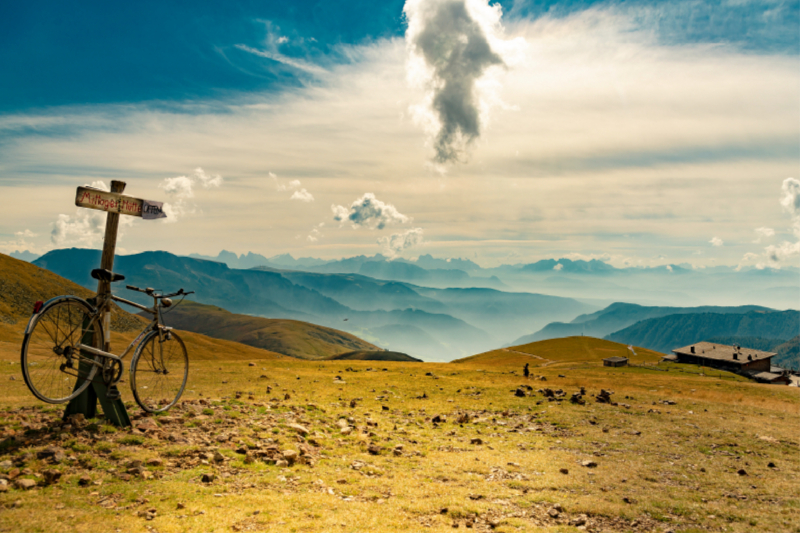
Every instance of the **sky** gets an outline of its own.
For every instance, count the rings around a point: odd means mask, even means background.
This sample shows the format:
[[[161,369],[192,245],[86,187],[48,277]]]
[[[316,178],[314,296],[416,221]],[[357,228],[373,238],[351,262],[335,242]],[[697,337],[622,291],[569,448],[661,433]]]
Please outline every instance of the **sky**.
[[[620,267],[687,263],[699,268],[721,265],[781,268],[800,264],[800,3],[779,1],[578,2],[450,0],[365,1],[361,0],[235,1],[222,2],[67,3],[51,1],[3,3],[0,14],[0,253],[101,246],[105,214],[73,205],[77,186],[108,187],[112,179],[127,182],[126,194],[165,203],[166,220],[123,219],[118,254],[151,250],[216,255],[220,250],[332,258],[360,255],[466,257],[484,266],[532,262],[543,258],[598,258]]]

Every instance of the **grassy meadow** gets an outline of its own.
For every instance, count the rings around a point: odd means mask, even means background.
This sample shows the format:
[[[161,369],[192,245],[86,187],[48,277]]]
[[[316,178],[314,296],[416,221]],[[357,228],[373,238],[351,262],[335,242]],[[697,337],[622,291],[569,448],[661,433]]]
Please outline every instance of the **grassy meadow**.
[[[35,481],[34,489],[20,490],[12,480],[0,494],[0,532],[84,532],[226,532],[233,531],[318,532],[449,531],[456,529],[507,531],[800,531],[798,389],[639,367],[605,368],[597,358],[627,347],[582,337],[526,345],[446,364],[354,361],[304,361],[286,358],[192,359],[185,401],[165,415],[143,419],[137,405],[128,403],[138,429],[116,429],[94,419],[70,428],[60,424],[61,407],[35,402],[22,381],[16,352],[8,342],[0,349],[0,474]],[[40,452],[54,446],[64,454],[56,464]],[[594,401],[601,389],[613,391],[610,404]],[[531,363],[532,377],[522,378],[523,363]],[[583,404],[570,401],[584,386]],[[46,484],[55,471],[62,473],[58,482]],[[537,391],[553,390],[552,399]],[[132,398],[122,385],[123,400]]]

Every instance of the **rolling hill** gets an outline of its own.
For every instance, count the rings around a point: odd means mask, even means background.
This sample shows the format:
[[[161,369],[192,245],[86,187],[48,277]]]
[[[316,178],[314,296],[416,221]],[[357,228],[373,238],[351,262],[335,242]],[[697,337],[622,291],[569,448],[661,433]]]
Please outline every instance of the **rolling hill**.
[[[179,329],[200,332],[212,337],[224,339],[302,359],[323,359],[340,354],[360,350],[381,350],[378,347],[348,333],[300,321],[284,319],[270,319],[232,313],[219,307],[201,304],[187,301],[170,311],[165,317],[165,321]]]
[[[49,271],[26,262],[0,254],[0,357],[9,360],[18,360],[25,327],[31,314],[34,303],[65,294],[72,294],[85,298],[93,296],[91,291],[57,275]],[[191,360],[249,360],[285,358],[281,354],[203,335],[176,328],[184,341]],[[133,340],[147,322],[141,318],[116,307],[112,313],[112,348],[117,350]]]
[[[758,337],[782,339],[790,339],[800,334],[800,312],[792,310],[786,311],[752,311],[742,314],[698,313],[688,314],[677,314],[644,320],[607,336],[606,339],[627,344],[633,344],[664,353],[670,353],[673,348],[688,345],[703,339],[718,337]]]
[[[324,358],[327,360],[347,360],[370,361],[386,361],[409,362],[423,362],[422,360],[410,356],[404,353],[389,351],[363,351],[355,351],[331,356]]]
[[[635,347],[635,355],[628,349],[628,345],[597,338],[585,336],[579,336],[546,340],[507,348],[497,349],[453,361],[453,363],[468,363],[486,365],[518,365],[521,369],[526,363],[532,366],[546,366],[580,362],[599,363],[603,359],[616,356],[629,358],[631,362],[657,362],[664,355],[644,348]]]

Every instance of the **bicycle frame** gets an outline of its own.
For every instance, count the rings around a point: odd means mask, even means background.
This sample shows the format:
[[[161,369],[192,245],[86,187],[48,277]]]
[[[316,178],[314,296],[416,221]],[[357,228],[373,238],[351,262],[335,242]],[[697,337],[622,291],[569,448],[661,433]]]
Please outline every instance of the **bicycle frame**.
[[[105,325],[104,330],[106,337],[105,342],[109,342],[110,328],[110,310],[107,309],[112,301],[123,303],[152,314],[153,318],[119,356],[100,349],[82,344],[78,344],[75,346],[79,351],[83,351],[109,359],[121,362],[127,355],[150,330],[157,330],[159,334],[159,340],[163,342],[165,331],[172,329],[162,325],[161,306],[155,298],[153,309],[117,296],[111,295],[108,297],[102,297],[102,301],[96,308],[94,315],[86,329],[90,329],[103,315],[109,318]],[[81,358],[85,362],[102,368],[105,363],[86,358]],[[104,315],[102,311],[107,311]]]

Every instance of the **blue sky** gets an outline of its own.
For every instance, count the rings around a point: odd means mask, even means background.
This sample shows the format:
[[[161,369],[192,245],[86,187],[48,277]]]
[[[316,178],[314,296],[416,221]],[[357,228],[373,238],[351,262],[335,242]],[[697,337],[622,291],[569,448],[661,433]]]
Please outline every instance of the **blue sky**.
[[[0,113],[53,106],[96,103],[153,101],[160,102],[224,98],[232,92],[279,90],[300,82],[303,74],[274,62],[267,64],[236,46],[262,47],[272,31],[290,39],[280,50],[284,55],[311,59],[321,63],[346,60],[334,48],[340,44],[356,44],[383,38],[402,37],[405,31],[402,0],[376,2],[364,0],[300,0],[289,2],[179,2],[143,1],[131,3],[38,1],[5,3],[0,10],[0,45],[6,51],[0,58],[4,81],[0,82]],[[772,51],[796,55],[800,41],[800,2],[725,2],[529,2],[508,0],[499,2],[508,18],[535,18],[547,13],[562,17],[595,6],[616,5],[629,10],[654,9],[640,16],[656,18],[660,40],[671,43],[704,42],[730,43],[754,53]]]
[[[420,53],[412,49],[409,17],[429,28],[426,9],[445,0],[372,2],[343,0],[279,2],[4,3],[0,14],[0,180],[0,195],[19,199],[0,216],[0,252],[27,247],[39,253],[62,245],[98,246],[95,223],[69,205],[70,192],[78,185],[124,177],[133,193],[171,201],[176,215],[155,243],[141,220],[129,224],[120,245],[129,251],[159,248],[212,254],[221,249],[329,257],[381,251],[396,242],[394,253],[468,256],[488,264],[566,255],[603,258],[619,264],[693,263],[698,265],[764,263],[765,247],[795,242],[792,213],[780,205],[784,180],[798,176],[798,65],[800,13],[799,2],[733,0],[725,2],[499,2],[503,16],[495,21],[486,1],[462,0],[506,65],[476,76],[474,109],[480,125],[456,162],[437,163],[431,154],[437,138],[431,79],[414,80]],[[406,216],[392,228],[348,227],[333,219],[337,207],[349,208],[367,193]]]

